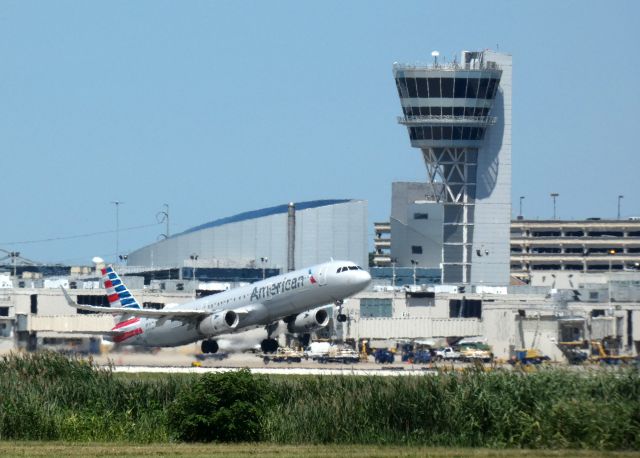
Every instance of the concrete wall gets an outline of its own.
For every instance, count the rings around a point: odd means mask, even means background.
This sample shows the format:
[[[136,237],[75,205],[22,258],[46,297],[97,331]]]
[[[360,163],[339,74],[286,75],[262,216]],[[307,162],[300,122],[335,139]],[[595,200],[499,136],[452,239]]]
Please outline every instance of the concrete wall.
[[[425,202],[425,195],[432,192],[432,186],[426,183],[394,182],[392,186],[391,236],[391,259],[397,259],[397,266],[411,266],[411,260],[417,261],[420,267],[433,268],[439,268],[442,261],[444,206],[441,202]],[[420,246],[423,254],[412,253],[412,246]],[[427,219],[414,219],[416,213],[429,215]]]
[[[473,240],[471,254],[471,284],[508,285],[510,265],[511,176],[512,67],[512,56],[485,50],[485,62],[494,61],[503,69],[498,91],[496,95],[491,115],[497,117],[497,123],[488,129],[478,153],[476,196],[475,202]],[[483,256],[478,256],[479,251]]]

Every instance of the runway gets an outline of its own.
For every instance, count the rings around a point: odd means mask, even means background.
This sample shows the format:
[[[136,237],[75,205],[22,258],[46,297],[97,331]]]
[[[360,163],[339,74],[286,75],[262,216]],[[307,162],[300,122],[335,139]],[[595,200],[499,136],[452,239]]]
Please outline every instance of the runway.
[[[407,370],[401,367],[395,367],[376,369],[360,369],[352,367],[342,368],[331,368],[323,369],[319,368],[297,367],[271,367],[253,368],[249,367],[250,372],[254,374],[279,375],[309,375],[332,376],[420,376],[437,374],[437,371],[433,369],[427,369],[421,370],[411,369]],[[113,366],[112,371],[118,373],[176,373],[187,374],[220,373],[235,371],[243,369],[242,367],[195,367],[173,366]]]
[[[303,359],[300,363],[272,362],[265,364],[261,355],[250,353],[231,353],[222,358],[216,357],[197,358],[198,353],[193,346],[187,346],[176,349],[162,349],[153,353],[127,352],[115,352],[98,355],[92,357],[94,363],[103,367],[110,367],[115,373],[219,373],[237,370],[245,368],[256,374],[303,375],[396,376],[420,376],[437,372],[433,365],[414,365],[401,362],[397,357],[395,364],[376,364],[371,356],[369,361],[364,361],[350,364],[332,363],[319,363],[310,359]]]

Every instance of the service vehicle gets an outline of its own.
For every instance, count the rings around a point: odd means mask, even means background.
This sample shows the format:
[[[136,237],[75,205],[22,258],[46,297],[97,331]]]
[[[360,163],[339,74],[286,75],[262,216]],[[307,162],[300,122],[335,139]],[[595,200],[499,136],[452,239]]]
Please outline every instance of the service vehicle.
[[[275,353],[265,353],[262,355],[264,364],[268,364],[270,362],[285,362],[290,364],[294,362],[298,363],[301,362],[304,355],[303,353],[294,349],[287,347],[278,347]]]
[[[352,363],[358,363],[360,360],[360,355],[353,349],[345,345],[332,345],[325,354],[314,357],[313,359],[320,363],[343,363],[347,364]]]
[[[376,363],[381,364],[393,363],[395,361],[395,357],[393,353],[387,349],[379,348],[374,353],[374,359]]]
[[[435,360],[446,360],[453,361],[457,360],[461,358],[460,352],[456,351],[451,347],[445,347],[435,351]]]

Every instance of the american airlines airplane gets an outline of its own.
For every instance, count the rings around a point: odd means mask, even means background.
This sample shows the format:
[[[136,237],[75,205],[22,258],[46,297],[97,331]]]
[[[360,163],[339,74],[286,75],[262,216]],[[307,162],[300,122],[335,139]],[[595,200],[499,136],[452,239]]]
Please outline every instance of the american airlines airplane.
[[[364,289],[371,281],[370,274],[352,262],[346,261],[333,261],[272,277],[252,284],[201,298],[188,303],[168,305],[160,310],[143,308],[123,283],[111,266],[101,270],[110,307],[83,305],[75,303],[66,290],[62,289],[69,305],[80,310],[120,315],[119,321],[105,337],[118,344],[168,347],[188,344],[203,339],[201,346],[203,353],[214,353],[218,351],[216,336],[241,332],[261,327],[266,329],[268,337],[261,342],[263,352],[274,352],[279,345],[271,335],[281,320],[287,322],[287,330],[292,333],[305,333],[325,327],[329,321],[327,304],[335,304],[339,307],[338,321],[345,321],[346,317],[341,310],[343,300]]]

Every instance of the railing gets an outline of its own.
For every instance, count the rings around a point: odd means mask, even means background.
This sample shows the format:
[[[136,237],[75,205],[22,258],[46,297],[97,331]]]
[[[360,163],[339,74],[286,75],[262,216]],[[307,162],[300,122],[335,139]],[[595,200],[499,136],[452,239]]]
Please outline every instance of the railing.
[[[417,116],[411,115],[409,116],[401,116],[397,117],[398,123],[405,125],[412,124],[435,123],[467,124],[494,125],[497,121],[497,117],[487,116],[467,116],[439,115]]]
[[[394,63],[393,66],[394,70],[410,70],[408,71],[417,70],[442,71],[449,71],[453,72],[458,71],[486,71],[498,73],[502,73],[502,70],[498,64],[492,61],[487,62],[478,62],[474,64],[468,64],[462,65],[457,62],[451,62],[428,64],[424,63],[406,64]]]

